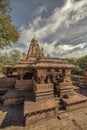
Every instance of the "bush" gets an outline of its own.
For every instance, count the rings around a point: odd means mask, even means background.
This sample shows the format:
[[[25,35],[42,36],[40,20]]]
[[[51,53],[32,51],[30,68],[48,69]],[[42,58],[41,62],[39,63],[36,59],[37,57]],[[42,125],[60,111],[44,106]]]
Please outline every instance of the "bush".
[[[72,74],[79,75],[84,75],[84,70],[79,69],[75,68],[77,69],[72,70]]]

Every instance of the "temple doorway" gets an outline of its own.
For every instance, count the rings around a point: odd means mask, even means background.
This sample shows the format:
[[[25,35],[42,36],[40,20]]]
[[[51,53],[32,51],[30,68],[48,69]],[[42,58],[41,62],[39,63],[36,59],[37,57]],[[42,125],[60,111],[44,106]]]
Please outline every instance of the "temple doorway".
[[[29,72],[25,73],[23,78],[24,80],[31,79],[34,77],[34,73],[30,73]]]
[[[23,79],[26,80],[33,79],[35,74],[35,70],[33,69],[26,69],[24,72],[24,74]]]

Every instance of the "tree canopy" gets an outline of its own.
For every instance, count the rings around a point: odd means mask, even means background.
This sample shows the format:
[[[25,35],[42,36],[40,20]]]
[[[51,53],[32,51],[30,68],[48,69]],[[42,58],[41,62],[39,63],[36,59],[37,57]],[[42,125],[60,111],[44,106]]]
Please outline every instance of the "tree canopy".
[[[9,15],[9,11],[11,10],[10,5],[10,1],[8,0],[0,0],[0,48],[2,49],[7,46],[11,45],[12,43],[16,43],[17,39],[18,41],[19,35],[17,29],[13,24],[12,21],[11,17]]]
[[[87,67],[87,55],[78,59],[76,60],[78,61],[76,61],[80,68],[85,70]]]
[[[74,58],[68,59],[71,63],[77,66],[72,72],[74,74],[84,75],[85,70],[87,70],[87,55],[85,56],[84,56],[80,58],[76,59]]]
[[[84,71],[87,67],[87,55],[84,56],[77,59],[74,58],[68,59],[71,63],[77,66],[79,66],[80,69],[84,69]]]
[[[13,66],[16,64],[17,64],[17,63],[20,59],[21,58],[21,54],[20,51],[19,51],[15,49],[16,50],[13,50],[8,53],[6,52],[2,54],[0,54],[0,67],[2,68],[4,64],[9,64]]]

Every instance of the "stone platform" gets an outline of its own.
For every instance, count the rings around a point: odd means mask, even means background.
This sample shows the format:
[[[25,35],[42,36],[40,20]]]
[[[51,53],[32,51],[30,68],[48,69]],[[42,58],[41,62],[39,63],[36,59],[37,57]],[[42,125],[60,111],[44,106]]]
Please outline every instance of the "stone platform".
[[[63,104],[66,109],[66,110],[70,111],[68,110],[81,109],[79,108],[87,106],[87,97],[78,93],[76,93],[76,94],[72,96],[67,98],[63,98],[61,99],[63,103]]]
[[[35,124],[29,126],[23,127],[19,126],[21,127],[14,126],[8,127],[2,130],[16,130],[14,129],[19,130],[19,129],[22,130],[87,130],[87,108],[85,107],[83,108],[81,108],[77,110],[68,112],[67,113],[68,117],[67,115],[66,118],[58,119],[59,118],[54,118],[41,121]],[[65,114],[66,113],[62,113],[62,118]]]
[[[25,117],[25,126],[29,126],[30,125],[35,124],[40,121],[46,119],[56,117],[56,115],[58,111],[58,105],[56,101],[52,99],[52,100],[41,102],[25,102],[25,107],[24,111]]]

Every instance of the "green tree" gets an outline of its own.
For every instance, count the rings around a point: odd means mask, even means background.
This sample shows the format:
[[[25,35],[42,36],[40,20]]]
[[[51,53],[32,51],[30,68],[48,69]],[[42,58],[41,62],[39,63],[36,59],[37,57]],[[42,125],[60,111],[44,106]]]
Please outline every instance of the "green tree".
[[[87,55],[85,56],[80,58],[76,61],[80,68],[84,70],[87,68]]]
[[[10,55],[10,61],[14,63],[12,64],[15,64],[20,60],[21,56],[20,51],[19,51],[15,49],[16,50],[12,50],[9,55]]]
[[[0,0],[0,47],[1,49],[12,44],[12,43],[16,43],[17,39],[18,41],[19,35],[17,29],[12,23],[12,20],[10,16],[9,17],[9,12],[11,9],[10,8],[10,4],[9,0]]]
[[[3,65],[7,64],[8,65],[12,65],[10,66],[14,67],[20,59],[21,57],[20,51],[19,51],[15,49],[16,50],[13,50],[8,53],[6,53],[0,54],[0,69],[4,70],[4,69]]]
[[[80,58],[76,59],[74,58],[68,59],[70,62],[71,63],[75,65],[76,65],[76,67],[73,71],[72,69],[72,74],[83,75],[84,75],[85,71],[87,68],[87,55],[85,56],[84,56]]]
[[[71,64],[77,65],[76,61],[78,60],[74,58],[69,58],[71,59],[68,59]]]
[[[9,58],[7,53],[2,53],[4,54],[0,54],[0,65],[1,65],[5,64],[8,60]]]

